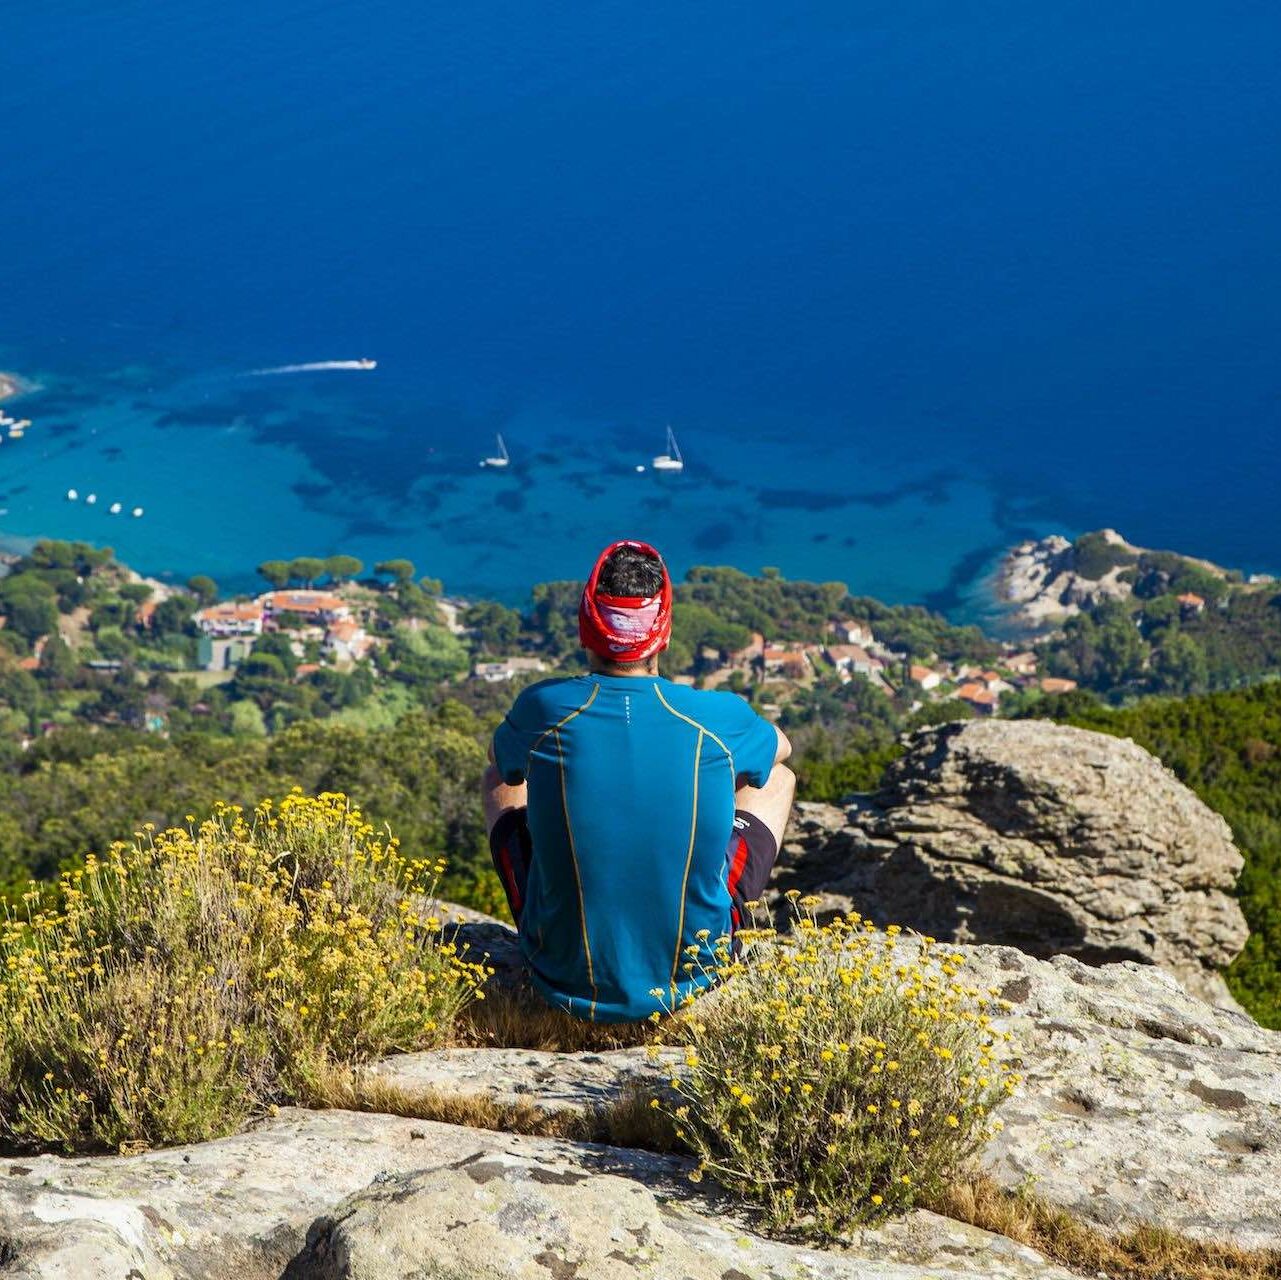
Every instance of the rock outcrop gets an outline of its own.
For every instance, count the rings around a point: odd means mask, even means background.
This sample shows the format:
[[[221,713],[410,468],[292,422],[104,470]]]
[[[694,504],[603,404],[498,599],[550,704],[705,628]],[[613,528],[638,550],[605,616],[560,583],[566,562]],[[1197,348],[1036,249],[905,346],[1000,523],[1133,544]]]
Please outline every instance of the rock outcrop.
[[[1067,954],[1093,964],[1128,959],[1164,966],[1197,994],[1219,1001],[1230,999],[1217,972],[1243,948],[1248,931],[1231,891],[1243,863],[1226,824],[1152,756],[1129,740],[1045,722],[990,720],[930,728],[913,735],[907,753],[887,770],[881,789],[844,811],[827,806],[800,805],[774,892],[795,888],[818,895],[826,912],[856,909],[881,923],[897,923],[940,938],[1013,945],[1035,956]]]
[[[921,1280],[937,1276],[1066,1280],[1067,1272],[1023,1246],[926,1212],[859,1233],[842,1248],[818,1251],[767,1240],[707,1183],[691,1186],[681,1157],[379,1115],[286,1110],[248,1132],[209,1143],[129,1157],[0,1159],[0,1273],[8,1280],[390,1280],[653,1276],[779,1280],[801,1274],[853,1280]],[[971,982],[999,990],[1014,1006],[998,1025],[1011,1032],[1026,1082],[999,1113],[1006,1126],[984,1157],[989,1173],[1006,1188],[1025,1187],[1108,1231],[1144,1222],[1247,1247],[1276,1246],[1281,1237],[1281,1036],[1190,996],[1162,970],[1129,962],[1090,968],[1066,957],[1044,962],[1008,947],[960,946]],[[589,1109],[629,1088],[647,1073],[643,1049],[586,1055],[474,1049],[388,1060],[380,1070],[398,1081]]]
[[[1224,824],[1134,743],[1043,723],[994,721],[930,729],[917,735],[878,793],[847,810],[803,805],[774,891],[816,892],[825,911],[854,909],[957,941],[967,981],[1010,1002],[994,1025],[1009,1034],[1024,1082],[998,1113],[1005,1126],[983,1155],[984,1169],[1001,1187],[1031,1191],[1105,1233],[1147,1223],[1247,1249],[1281,1246],[1281,1036],[1190,992],[1216,993],[1214,971],[1241,947],[1245,929],[1228,892],[1241,863]],[[821,1250],[763,1237],[749,1211],[688,1178],[690,1163],[676,1155],[380,1114],[286,1109],[238,1136],[130,1157],[0,1157],[0,1275],[6,1280],[607,1280],[635,1275],[675,1280],[928,1280],[1068,1280],[1069,1272],[1025,1246],[922,1210]],[[446,1092],[475,1103],[448,1115],[532,1114],[545,1132],[597,1134],[594,1124],[561,1124],[567,1111],[591,1120],[637,1089],[661,1089],[681,1057],[649,1061],[643,1049],[554,1053],[512,1048],[460,1048],[393,1057],[371,1067],[372,1085],[398,1086],[401,1110]],[[487,1007],[528,997],[512,930],[472,913],[455,934],[496,969]]]
[[[995,588],[998,601],[1010,607],[1005,625],[1029,635],[1047,632],[1072,616],[1111,600],[1126,600],[1133,596],[1137,569],[1142,569],[1144,560],[1180,561],[1220,580],[1228,580],[1228,571],[1210,561],[1177,553],[1158,552],[1132,544],[1114,529],[1106,528],[1087,535],[1093,546],[1083,555],[1080,540],[1075,544],[1059,534],[1019,543],[1006,553],[996,574]],[[1157,581],[1163,575],[1158,568]]]
[[[1061,535],[1051,535],[1042,539],[1025,541],[1010,549],[1002,561],[996,578],[996,593],[1001,602],[1011,607],[1008,623],[1031,633],[1047,630],[1086,607],[1091,607],[1110,599],[1127,599],[1132,593],[1132,587],[1121,577],[1126,565],[1114,566],[1097,578],[1087,578],[1077,571],[1076,559],[1072,542]],[[1113,530],[1103,530],[1103,536],[1112,544],[1130,551],[1130,545]]]

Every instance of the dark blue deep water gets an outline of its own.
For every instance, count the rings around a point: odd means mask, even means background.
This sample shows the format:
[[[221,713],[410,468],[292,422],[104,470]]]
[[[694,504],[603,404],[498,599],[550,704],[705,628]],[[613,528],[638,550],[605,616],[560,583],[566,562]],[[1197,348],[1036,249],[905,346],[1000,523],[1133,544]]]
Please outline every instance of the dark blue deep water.
[[[1281,568],[1281,74],[1281,8],[1274,0],[839,2],[402,1],[8,0],[0,40],[0,362],[43,386],[18,406],[36,425],[0,450],[0,534],[90,536],[156,573],[211,569],[232,583],[267,556],[349,549],[368,558],[405,552],[456,589],[519,595],[532,578],[583,573],[599,538],[632,531],[660,541],[677,567],[717,561],[846,580],[857,589],[966,609],[966,589],[998,547],[1025,532],[1115,525],[1134,541],[1186,550],[1249,569]],[[374,357],[377,371],[244,377],[263,366]],[[690,465],[679,478],[636,472],[660,448],[670,420]],[[475,466],[501,429],[516,462],[502,477]],[[142,520],[106,515],[110,498],[146,507]],[[96,508],[65,501],[69,487],[103,494]]]

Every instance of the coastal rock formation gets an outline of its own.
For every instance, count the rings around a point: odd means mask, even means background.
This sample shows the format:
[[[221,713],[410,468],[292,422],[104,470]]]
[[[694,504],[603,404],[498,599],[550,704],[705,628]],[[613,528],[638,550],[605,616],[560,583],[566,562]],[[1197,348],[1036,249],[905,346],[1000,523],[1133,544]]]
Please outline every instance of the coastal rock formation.
[[[866,1280],[921,1280],[936,1275],[1064,1280],[1067,1273],[1023,1246],[924,1211],[857,1235],[839,1249],[809,1250],[767,1240],[708,1183],[692,1186],[680,1157],[383,1115],[285,1110],[246,1133],[204,1144],[126,1157],[0,1159],[0,1272],[9,1280],[230,1280],[398,1280],[437,1275],[469,1280],[566,1275],[582,1280],[640,1274],[773,1280],[798,1274]],[[1044,962],[1008,947],[962,946],[970,982],[996,988],[1013,1006],[998,1025],[1010,1031],[1026,1082],[999,1112],[1006,1126],[984,1156],[988,1172],[1006,1188],[1033,1186],[1038,1195],[1107,1231],[1149,1221],[1191,1235],[1252,1247],[1274,1245],[1281,1234],[1281,1036],[1191,997],[1160,969],[1129,963],[1090,968],[1066,957]],[[414,1080],[469,1094],[540,1099],[557,1109],[590,1109],[629,1090],[648,1071],[642,1049],[583,1055],[474,1049],[388,1060],[381,1069],[404,1085]],[[659,1256],[671,1271],[644,1271]]]
[[[1127,599],[1132,593],[1132,587],[1120,577],[1127,566],[1117,565],[1097,578],[1088,578],[1078,572],[1073,543],[1062,535],[1051,535],[1042,539],[1024,541],[1010,550],[1001,564],[997,577],[997,595],[1002,602],[1014,606],[1010,619],[1013,624],[1031,631],[1044,630],[1081,611],[1083,606],[1092,606],[1108,599]],[[1112,545],[1138,553],[1116,530],[1101,530],[1102,537]]]
[[[1129,740],[1045,722],[991,720],[929,728],[912,736],[907,753],[888,768],[878,793],[861,798],[847,813],[829,806],[801,805],[775,881],[775,896],[791,888],[819,896],[823,912],[858,910],[880,923],[898,923],[940,938],[1013,945],[1035,956],[1067,954],[1092,964],[1129,959],[1164,966],[1196,994],[1221,1002],[1230,999],[1217,972],[1240,952],[1248,933],[1231,891],[1243,863],[1226,824],[1151,755]]]

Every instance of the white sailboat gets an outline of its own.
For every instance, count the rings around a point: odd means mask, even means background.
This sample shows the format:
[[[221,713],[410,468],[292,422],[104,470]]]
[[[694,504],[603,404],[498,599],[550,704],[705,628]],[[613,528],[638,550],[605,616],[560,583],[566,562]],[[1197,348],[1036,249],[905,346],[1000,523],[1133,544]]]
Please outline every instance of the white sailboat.
[[[496,439],[499,451],[497,455],[483,458],[480,465],[488,467],[505,468],[509,465],[510,459],[505,443],[501,434],[497,434]]]
[[[667,425],[667,452],[653,458],[652,465],[655,470],[662,471],[683,471],[684,462],[671,427]]]

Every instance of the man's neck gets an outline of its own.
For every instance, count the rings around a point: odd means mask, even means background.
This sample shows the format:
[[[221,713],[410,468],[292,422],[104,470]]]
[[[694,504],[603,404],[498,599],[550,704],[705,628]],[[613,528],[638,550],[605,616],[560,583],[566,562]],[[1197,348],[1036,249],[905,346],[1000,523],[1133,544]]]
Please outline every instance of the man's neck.
[[[622,668],[601,661],[592,656],[589,660],[589,666],[592,674],[615,677],[630,677],[653,678],[659,675],[657,658],[652,659],[641,666]]]

